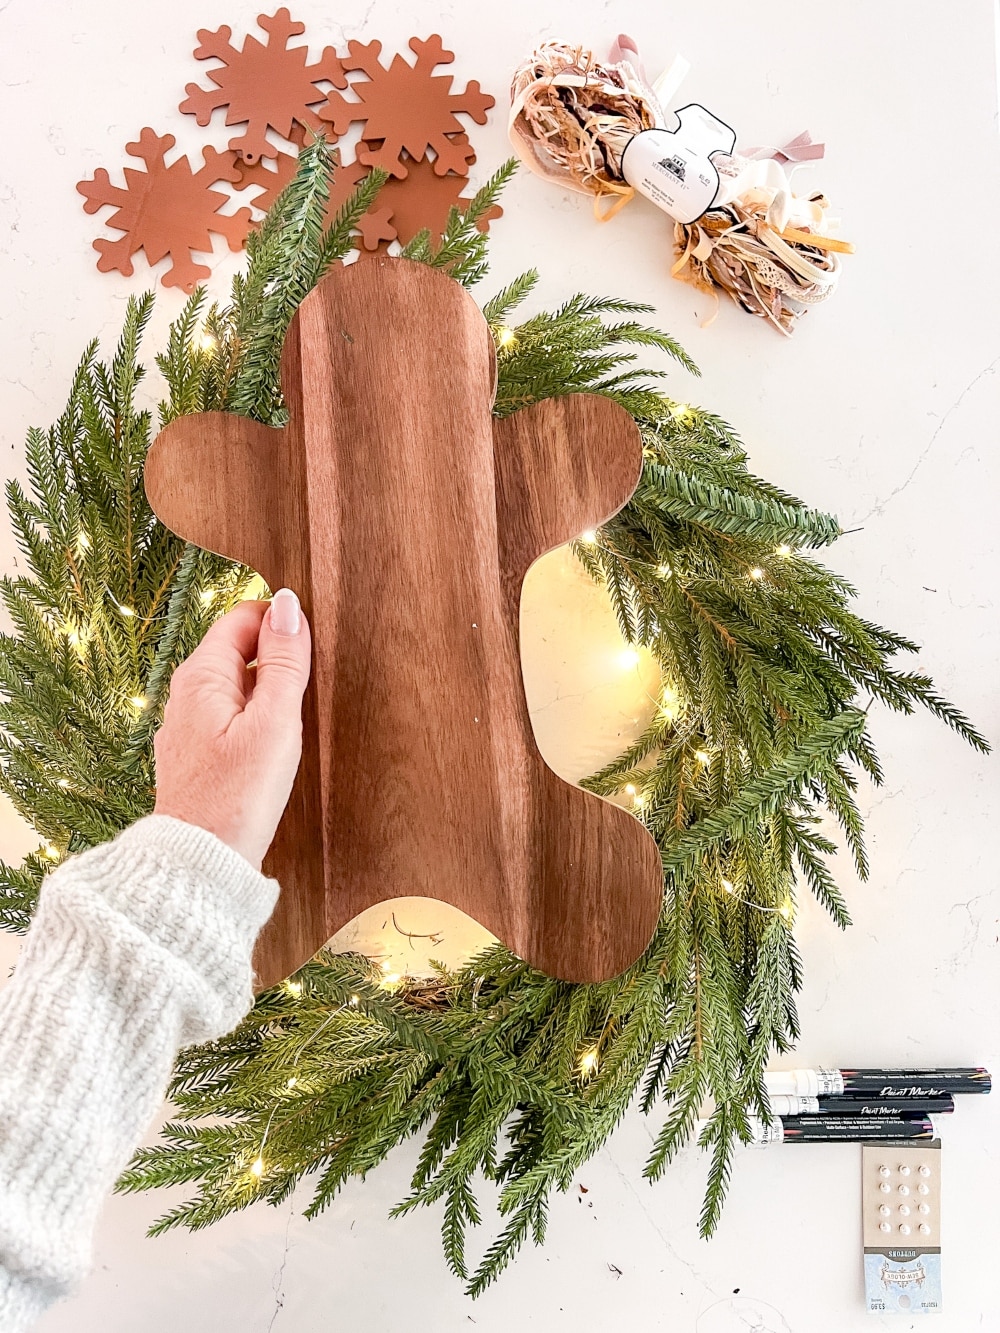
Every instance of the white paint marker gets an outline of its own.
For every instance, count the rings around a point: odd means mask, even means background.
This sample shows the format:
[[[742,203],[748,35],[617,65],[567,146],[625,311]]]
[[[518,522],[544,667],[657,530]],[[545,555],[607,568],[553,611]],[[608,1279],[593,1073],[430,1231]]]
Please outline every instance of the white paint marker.
[[[763,1077],[769,1095],[804,1097],[841,1096],[845,1094],[862,1095],[871,1098],[918,1098],[951,1094],[990,1093],[992,1077],[984,1067],[960,1067],[916,1070],[881,1068],[812,1069],[768,1072]]]

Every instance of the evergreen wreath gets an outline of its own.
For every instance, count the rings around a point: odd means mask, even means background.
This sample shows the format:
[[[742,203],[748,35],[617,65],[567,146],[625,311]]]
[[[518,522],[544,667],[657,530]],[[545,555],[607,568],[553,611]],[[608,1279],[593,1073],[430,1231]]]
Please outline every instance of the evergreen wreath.
[[[617,980],[571,986],[537,973],[497,945],[457,970],[389,985],[368,958],[322,952],[287,982],[265,992],[232,1035],[179,1054],[170,1094],[179,1116],[119,1179],[121,1191],[192,1182],[199,1191],[152,1226],[200,1228],[261,1198],[278,1205],[305,1174],[317,1176],[309,1217],[326,1207],[346,1179],[373,1169],[408,1135],[425,1134],[411,1191],[394,1213],[442,1201],[446,1262],[474,1296],[496,1278],[527,1237],[543,1242],[550,1191],[565,1190],[633,1103],[666,1113],[644,1173],[655,1181],[693,1131],[704,1101],[715,1105],[699,1140],[711,1152],[701,1230],[710,1235],[720,1214],[737,1141],[749,1138],[748,1116],[768,1114],[762,1074],[772,1052],[788,1051],[798,1035],[795,998],[802,974],[794,934],[796,888],[810,889],[842,929],[850,918],[826,861],[836,847],[819,825],[824,810],[838,822],[862,879],[867,872],[856,772],[883,781],[868,726],[871,701],[908,714],[921,704],[981,751],[988,743],[924,676],[889,664],[917,646],[852,611],[853,588],[803,551],[829,545],[841,534],[837,522],[749,473],[740,439],[719,417],[666,397],[633,349],[648,345],[698,373],[674,339],[637,321],[649,306],[581,294],[512,328],[506,322],[537,280],[529,271],[484,305],[499,355],[498,416],[550,396],[585,390],[611,396],[637,419],[645,446],[642,480],[633,500],[575,553],[606,589],[626,639],[654,653],[665,681],[658,709],[643,735],[584,785],[599,794],[627,793],[661,849],[666,887],[661,924],[646,955]],[[139,405],[141,336],[153,306],[149,295],[130,301],[117,351],[106,365],[87,347],[59,421],[27,436],[29,490],[7,483],[8,510],[29,570],[0,584],[15,632],[0,637],[0,786],[44,841],[20,868],[0,864],[0,926],[26,930],[44,877],[62,857],[106,840],[153,808],[152,737],[174,669],[213,621],[249,591],[252,572],[180,542],[151,515],[141,481],[153,415]],[[384,178],[373,172],[324,231],[332,153],[321,139],[304,149],[298,173],[248,245],[248,272],[234,279],[230,304],[207,307],[203,290],[189,298],[156,362],[167,385],[158,423],[184,413],[226,409],[280,425],[279,350],[293,311],[330,266],[343,259]],[[508,162],[436,241],[424,232],[402,251],[471,285],[486,275],[486,239],[476,228],[514,170]],[[500,1231],[473,1270],[466,1261],[466,1231],[480,1222],[475,1173],[499,1184]]]

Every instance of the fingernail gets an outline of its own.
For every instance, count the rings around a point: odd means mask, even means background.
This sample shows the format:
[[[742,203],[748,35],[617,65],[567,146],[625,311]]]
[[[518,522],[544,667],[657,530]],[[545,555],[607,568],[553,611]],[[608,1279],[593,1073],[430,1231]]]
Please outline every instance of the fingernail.
[[[270,624],[273,631],[277,634],[285,636],[293,636],[298,633],[301,623],[300,603],[296,594],[290,589],[282,588],[272,596],[270,612]]]

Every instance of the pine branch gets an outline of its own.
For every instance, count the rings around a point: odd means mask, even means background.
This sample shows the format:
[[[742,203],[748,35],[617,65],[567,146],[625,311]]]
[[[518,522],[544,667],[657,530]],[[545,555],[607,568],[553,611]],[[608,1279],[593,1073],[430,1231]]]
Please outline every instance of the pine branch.
[[[794,543],[809,546],[828,545],[841,535],[839,524],[831,516],[761,496],[754,497],[731,491],[725,491],[694,476],[655,464],[646,464],[638,498],[639,504],[651,504],[676,520],[699,524],[721,533],[746,537],[752,540],[771,544]]]
[[[402,249],[402,256],[441,269],[466,287],[472,287],[487,274],[488,237],[479,225],[497,202],[504,188],[518,168],[517,158],[509,158],[462,209],[452,206],[443,234],[436,242],[428,231],[422,231]]]
[[[725,841],[747,835],[766,818],[775,814],[809,782],[828,771],[835,760],[863,729],[866,716],[853,710],[847,710],[837,717],[820,725],[791,753],[782,757],[767,771],[748,782],[738,795],[714,811],[680,836],[673,845],[664,849],[662,857],[665,873],[675,875],[690,874],[706,853]]]
[[[515,279],[499,293],[488,301],[483,308],[484,317],[491,326],[499,325],[506,316],[519,306],[534,289],[540,279],[536,269],[529,269]]]

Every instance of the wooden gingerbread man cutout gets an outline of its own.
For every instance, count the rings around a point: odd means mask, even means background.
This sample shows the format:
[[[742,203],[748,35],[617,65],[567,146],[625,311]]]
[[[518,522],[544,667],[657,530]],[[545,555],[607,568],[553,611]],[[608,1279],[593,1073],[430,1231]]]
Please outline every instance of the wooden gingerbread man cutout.
[[[303,302],[289,328],[280,364],[289,424],[281,431],[233,414],[209,413],[176,419],[158,436],[148,455],[144,481],[153,510],[179,537],[255,568],[272,588],[295,588],[313,627],[313,670],[304,705],[304,754],[295,787],[264,868],[282,884],[279,903],[258,944],[254,962],[261,985],[275,984],[308,960],[343,925],[374,903],[412,894],[445,900],[473,917],[528,963],[567,982],[597,982],[619,974],[645,951],[663,899],[660,857],[653,838],[628,811],[559,779],[538,753],[527,711],[518,652],[522,577],[537,557],[613,515],[628,500],[640,476],[641,450],[637,427],[623,408],[598,395],[578,394],[545,401],[500,420],[491,415],[496,373],[492,338],[479,308],[459,284],[422,264],[382,256],[335,269]]]

